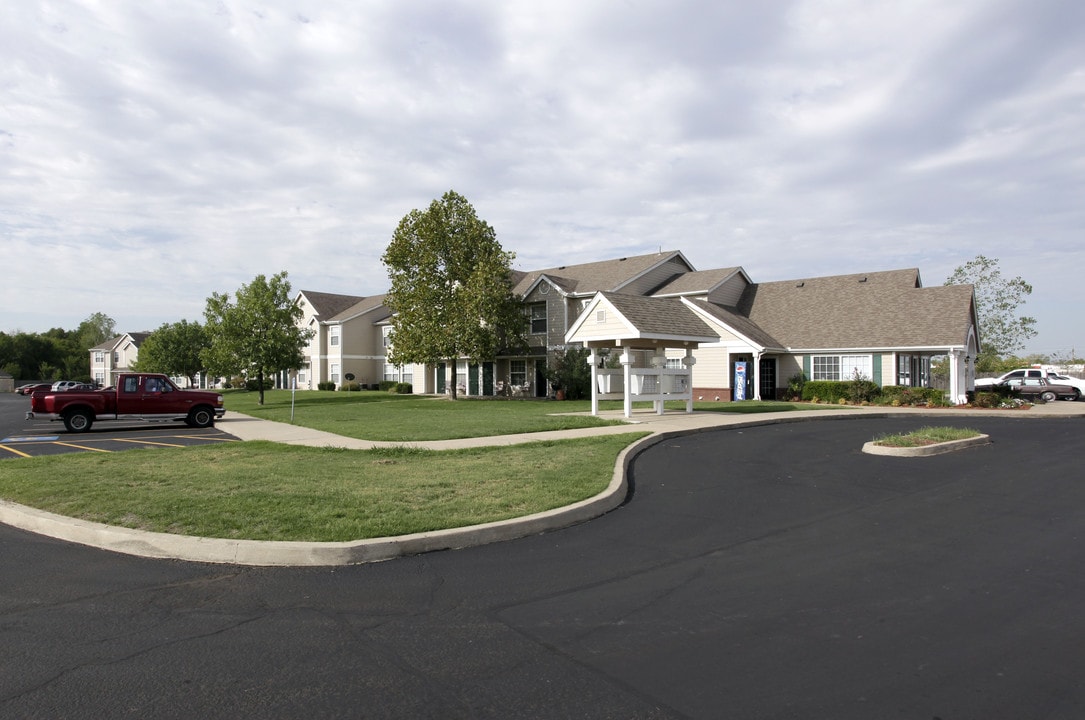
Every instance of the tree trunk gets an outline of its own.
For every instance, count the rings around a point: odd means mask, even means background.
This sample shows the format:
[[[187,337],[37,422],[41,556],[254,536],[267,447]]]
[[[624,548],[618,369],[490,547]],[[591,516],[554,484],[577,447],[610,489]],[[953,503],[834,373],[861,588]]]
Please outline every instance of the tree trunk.
[[[451,369],[449,381],[450,393],[451,400],[457,400],[457,387],[456,383],[457,379],[457,364],[455,358],[448,363],[448,365]]]
[[[263,407],[264,403],[264,374],[262,369],[258,369],[257,376],[259,391],[259,399],[258,404]]]

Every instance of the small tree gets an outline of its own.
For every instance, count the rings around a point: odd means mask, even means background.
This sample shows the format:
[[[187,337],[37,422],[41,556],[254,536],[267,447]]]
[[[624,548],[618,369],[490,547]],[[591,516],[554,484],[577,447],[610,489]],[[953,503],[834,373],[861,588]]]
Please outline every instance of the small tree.
[[[228,377],[242,371],[251,378],[255,374],[259,389],[259,405],[264,403],[265,377],[280,370],[300,367],[303,360],[301,351],[313,333],[299,326],[302,310],[291,301],[286,270],[267,279],[264,275],[257,275],[252,282],[236,291],[234,300],[227,294],[214,293],[208,298],[205,313],[208,345],[201,354],[201,359],[211,373]]]
[[[433,365],[447,360],[452,368],[462,356],[477,364],[494,358],[500,350],[521,347],[526,324],[520,302],[512,295],[510,267],[514,254],[503,250],[492,227],[478,217],[474,209],[465,198],[451,190],[432,202],[426,211],[413,210],[401,220],[381,260],[389,270],[391,286],[384,302],[392,312],[389,361],[395,364],[421,363]],[[456,399],[456,383],[453,375],[451,398]]]
[[[547,370],[547,378],[556,389],[561,389],[565,391],[565,397],[570,400],[582,399],[590,395],[591,381],[591,369],[587,361],[590,352],[587,348],[576,346],[568,346],[564,352],[553,356]]]
[[[1009,280],[1002,276],[998,266],[999,261],[979,254],[976,258],[957,268],[946,281],[945,285],[972,284],[975,295],[981,345],[981,350],[977,363],[977,371],[991,371],[998,358],[1023,348],[1026,341],[1036,335],[1036,320],[1032,317],[1016,315],[1017,309],[1032,292],[1032,287],[1019,276]]]
[[[208,345],[207,330],[199,323],[182,320],[180,322],[162,325],[145,339],[140,348],[136,368],[143,372],[160,372],[170,375],[187,377],[192,385],[196,384],[198,374],[206,368],[201,354]]]

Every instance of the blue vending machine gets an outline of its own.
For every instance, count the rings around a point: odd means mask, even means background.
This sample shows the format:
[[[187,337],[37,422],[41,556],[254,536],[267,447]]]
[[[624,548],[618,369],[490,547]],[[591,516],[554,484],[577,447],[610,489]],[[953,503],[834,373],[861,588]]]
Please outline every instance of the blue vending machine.
[[[739,361],[735,363],[735,373],[733,389],[733,400],[738,401],[747,399],[746,395],[747,379],[747,362],[743,361]]]

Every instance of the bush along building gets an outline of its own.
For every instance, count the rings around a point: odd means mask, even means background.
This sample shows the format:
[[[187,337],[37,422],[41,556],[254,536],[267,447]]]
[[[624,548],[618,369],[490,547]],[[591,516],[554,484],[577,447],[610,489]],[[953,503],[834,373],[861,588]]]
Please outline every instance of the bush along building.
[[[784,398],[791,379],[849,380],[861,377],[880,385],[928,386],[932,357],[948,356],[950,401],[963,404],[974,383],[974,362],[979,349],[978,325],[971,285],[923,287],[917,268],[756,283],[739,267],[697,271],[679,250],[514,273],[514,292],[523,299],[529,349],[475,365],[463,358],[454,366],[392,366],[386,362],[388,332],[396,320],[382,303],[384,296],[361,297],[302,291],[296,298],[305,313],[302,322],[316,330],[297,378],[299,388],[342,386],[348,375],[365,386],[390,381],[410,383],[419,393],[445,393],[453,381],[463,395],[545,397],[553,393],[547,370],[570,345],[588,348],[594,399],[656,400],[661,411],[663,400],[728,400]]]

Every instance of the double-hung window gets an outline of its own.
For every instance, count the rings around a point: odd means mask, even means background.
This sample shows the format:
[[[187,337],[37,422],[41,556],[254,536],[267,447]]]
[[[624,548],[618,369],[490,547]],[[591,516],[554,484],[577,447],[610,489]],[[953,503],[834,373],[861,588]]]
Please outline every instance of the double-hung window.
[[[811,370],[811,380],[829,380],[833,381],[852,380],[857,377],[868,380],[872,378],[873,372],[872,355],[816,355],[812,357]]]
[[[339,346],[340,342],[340,332],[341,328],[337,325],[329,326],[329,346],[334,347]]]
[[[527,382],[526,360],[510,360],[510,384],[514,386],[522,386]]]
[[[547,331],[547,307],[545,302],[540,303],[532,303],[530,306],[530,325],[532,334],[545,334]]]

